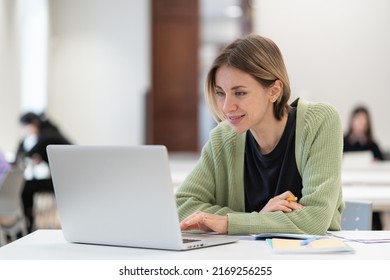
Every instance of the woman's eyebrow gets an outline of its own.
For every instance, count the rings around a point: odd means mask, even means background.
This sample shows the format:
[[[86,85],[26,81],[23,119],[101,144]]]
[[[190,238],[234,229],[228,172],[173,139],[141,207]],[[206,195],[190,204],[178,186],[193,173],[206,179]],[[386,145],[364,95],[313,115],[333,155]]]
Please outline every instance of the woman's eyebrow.
[[[243,85],[236,85],[238,86],[234,86],[229,90],[235,90],[241,88],[247,88]],[[221,87],[217,85],[216,84],[216,88],[219,89],[223,90],[222,87]]]

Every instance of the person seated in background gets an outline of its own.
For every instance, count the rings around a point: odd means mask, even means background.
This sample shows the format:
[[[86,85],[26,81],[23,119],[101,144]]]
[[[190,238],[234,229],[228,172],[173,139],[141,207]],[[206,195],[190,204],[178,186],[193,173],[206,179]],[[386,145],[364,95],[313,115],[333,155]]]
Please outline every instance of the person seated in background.
[[[344,153],[351,152],[367,151],[371,151],[373,155],[374,160],[379,161],[385,160],[384,159],[382,152],[379,146],[376,142],[373,135],[373,131],[369,112],[367,108],[363,106],[357,106],[352,112],[350,117],[349,126],[347,132],[344,137]],[[380,212],[373,212],[372,227],[373,230],[380,230],[383,228],[381,220],[381,216]]]
[[[25,184],[22,193],[22,199],[29,232],[31,232],[34,225],[33,202],[34,194],[38,192],[54,192],[54,190],[48,163],[48,157],[46,151],[46,147],[50,144],[70,144],[70,141],[62,134],[58,128],[43,115],[38,115],[32,112],[24,113],[20,118],[20,122],[22,130],[22,137],[17,150],[14,164],[18,165],[24,168]]]
[[[2,151],[0,149],[0,187],[1,189],[1,185],[5,177],[5,176],[11,168],[10,164],[9,164],[4,155]]]
[[[340,117],[334,106],[321,102],[310,102],[300,98],[289,105],[290,83],[281,52],[276,44],[270,39],[255,34],[251,34],[228,44],[214,61],[207,75],[205,96],[210,110],[218,124],[210,133],[210,138],[203,148],[199,161],[176,192],[176,200],[181,223],[181,230],[198,230],[206,232],[214,231],[223,234],[290,233],[324,235],[329,230],[341,230],[341,214],[345,206],[342,198],[341,179],[343,133]]]
[[[357,106],[352,112],[350,119],[348,131],[344,137],[344,152],[365,151],[371,151],[375,160],[381,161],[384,160],[384,157],[381,150],[375,140],[373,136],[371,121],[369,112],[367,108],[363,106]]]

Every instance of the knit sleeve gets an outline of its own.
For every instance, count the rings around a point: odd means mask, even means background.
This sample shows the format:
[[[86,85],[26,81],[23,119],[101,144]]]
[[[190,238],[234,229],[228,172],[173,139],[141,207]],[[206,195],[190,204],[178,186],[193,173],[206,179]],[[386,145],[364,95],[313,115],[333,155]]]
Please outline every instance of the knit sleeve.
[[[231,165],[232,160],[226,163],[225,155],[227,154],[226,149],[227,144],[224,144],[223,141],[227,142],[227,138],[223,125],[212,131],[210,135],[210,139],[203,148],[199,160],[194,168],[186,178],[176,193],[176,201],[180,220],[182,220],[194,212],[199,211],[223,215],[234,212],[226,201],[230,200],[232,196],[227,185],[233,185],[229,183],[229,171],[225,167]]]
[[[305,116],[305,122],[302,140],[302,180],[303,186],[301,203],[305,206],[302,212],[305,222],[298,224],[300,228],[307,232],[309,231],[314,233],[323,234],[328,230],[340,230],[341,213],[344,207],[342,196],[341,171],[343,148],[343,134],[341,122],[339,115],[334,107],[328,104],[320,103],[314,103],[308,110]]]

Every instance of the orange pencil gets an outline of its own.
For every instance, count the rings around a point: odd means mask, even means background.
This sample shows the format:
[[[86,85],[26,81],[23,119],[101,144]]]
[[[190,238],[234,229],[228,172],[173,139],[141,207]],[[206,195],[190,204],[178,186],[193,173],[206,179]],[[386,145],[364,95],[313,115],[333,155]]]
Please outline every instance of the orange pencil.
[[[295,201],[296,202],[297,201],[297,197],[288,197],[284,200],[291,201]]]

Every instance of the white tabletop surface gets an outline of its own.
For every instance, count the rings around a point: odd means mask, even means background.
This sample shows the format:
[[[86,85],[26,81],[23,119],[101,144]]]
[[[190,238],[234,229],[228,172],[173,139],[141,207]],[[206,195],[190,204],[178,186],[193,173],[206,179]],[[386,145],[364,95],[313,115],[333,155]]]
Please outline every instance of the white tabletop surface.
[[[384,161],[386,162],[374,162],[370,164],[361,166],[355,166],[353,167],[344,165],[342,169],[342,181],[343,185],[382,185],[390,187],[390,162]]]
[[[373,211],[390,211],[390,186],[376,185],[366,186],[368,185],[349,185],[347,186],[343,186],[343,196],[345,200],[364,200],[373,202]]]
[[[241,240],[236,243],[181,252],[160,250],[132,248],[68,243],[64,238],[61,230],[38,230],[20,239],[0,248],[0,260],[97,260],[101,259],[108,260],[119,260],[123,259],[144,260],[151,260],[155,259],[168,260],[203,260],[207,259],[224,260],[258,260],[315,259],[326,259],[330,260],[341,259],[345,260],[362,259],[375,259],[390,260],[390,242],[386,243],[365,244],[354,242],[348,242],[357,251],[353,254],[340,253],[336,254],[318,254],[312,255],[306,254],[282,255],[274,254],[264,241],[246,240]],[[390,238],[390,231],[343,231],[334,233],[349,238],[368,238],[373,239]]]

